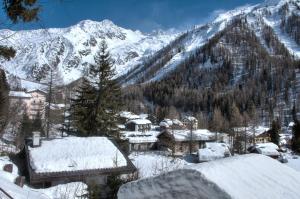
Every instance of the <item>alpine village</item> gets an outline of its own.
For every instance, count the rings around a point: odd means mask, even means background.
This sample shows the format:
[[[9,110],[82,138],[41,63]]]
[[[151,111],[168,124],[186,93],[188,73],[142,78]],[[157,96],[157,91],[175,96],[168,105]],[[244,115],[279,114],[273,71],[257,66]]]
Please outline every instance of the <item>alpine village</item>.
[[[0,32],[0,199],[201,199],[300,199],[300,0],[267,0],[216,13],[204,23],[196,24],[186,29],[158,30],[147,32],[120,27],[108,19],[100,21],[85,19],[73,25],[61,28],[49,27],[26,29],[13,29],[10,24],[17,26],[39,23],[41,18],[48,8],[40,0],[2,0]],[[178,6],[178,11],[189,12]],[[131,9],[139,8],[130,4]],[[203,0],[202,5],[210,2]],[[125,19],[127,13],[121,13]],[[185,1],[189,4],[196,1]],[[69,2],[62,0],[62,4]],[[100,5],[105,8],[106,3]]]

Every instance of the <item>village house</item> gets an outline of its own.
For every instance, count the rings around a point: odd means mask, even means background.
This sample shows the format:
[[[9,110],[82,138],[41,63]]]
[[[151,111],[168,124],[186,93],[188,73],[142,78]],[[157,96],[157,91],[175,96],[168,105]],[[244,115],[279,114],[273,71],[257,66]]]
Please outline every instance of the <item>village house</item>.
[[[129,174],[134,173],[136,169],[127,156],[123,154],[115,144],[114,141],[106,137],[68,137],[57,139],[48,140],[40,139],[39,135],[34,134],[33,140],[27,140],[26,143],[25,148],[27,164],[27,168],[29,175],[29,179],[30,185],[37,187],[48,187],[71,182],[81,181],[87,184],[95,184],[106,187],[107,180],[111,175]]]
[[[151,131],[144,132],[128,131],[122,131],[121,134],[122,139],[127,140],[128,140],[129,146],[129,152],[136,151],[143,151],[156,150],[157,148],[157,143],[158,139],[157,136],[161,133],[158,131],[151,130]]]
[[[143,118],[139,119],[134,119],[129,121],[125,124],[126,130],[133,131],[138,131],[143,132],[151,130],[151,124],[152,124],[150,120],[146,119],[142,119]]]
[[[119,113],[119,115],[120,121],[118,121],[122,124],[124,124],[131,120],[140,119],[140,116],[137,115],[131,112],[125,111],[123,111]]]
[[[184,117],[182,121],[185,127],[189,129],[192,127],[192,129],[196,130],[197,128],[198,130],[198,121],[195,117],[189,116],[185,116],[187,117]]]
[[[10,103],[12,107],[15,104],[19,103],[23,105],[26,111],[29,118],[34,120],[39,113],[42,120],[43,119],[45,118],[46,93],[44,91],[37,89],[34,90],[26,91],[10,91],[9,93]]]
[[[199,129],[197,130],[193,130],[192,132],[189,130],[165,130],[161,132],[158,136],[159,141],[158,142],[158,148],[161,150],[167,150],[171,151],[175,155],[182,155],[190,153],[197,153],[199,149],[204,147],[205,142],[209,141],[213,141],[215,137],[215,134],[205,129]]]
[[[176,119],[166,119],[162,120],[159,124],[160,130],[172,129],[177,130],[184,129],[184,125],[180,120]]]
[[[266,143],[271,141],[270,134],[268,131],[264,131],[266,132],[260,134],[256,136],[255,136],[254,140],[255,138],[255,142],[253,143]]]

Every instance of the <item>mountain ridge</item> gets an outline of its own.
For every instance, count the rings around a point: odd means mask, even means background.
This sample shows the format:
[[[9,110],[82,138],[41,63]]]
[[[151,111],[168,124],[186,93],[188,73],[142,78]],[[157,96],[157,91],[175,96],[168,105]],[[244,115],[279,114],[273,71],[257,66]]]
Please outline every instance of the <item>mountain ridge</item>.
[[[176,37],[177,33],[173,32],[167,32],[159,31],[148,34],[143,33],[139,31],[134,31],[117,26],[111,20],[104,20],[99,22],[88,20],[84,20],[76,24],[66,28],[55,28],[32,30],[17,31],[5,30],[0,30],[0,36],[3,38],[8,37],[8,39],[0,42],[3,45],[11,46],[16,49],[17,53],[15,58],[9,61],[4,60],[0,60],[0,63],[9,75],[10,74],[33,80],[43,80],[47,74],[47,70],[51,68],[55,70],[59,70],[66,84],[82,76],[88,64],[93,63],[93,55],[97,52],[98,46],[101,40],[106,40],[113,59],[114,59],[116,67],[117,75],[121,74],[126,71],[131,67],[140,62],[143,57],[151,54],[164,46],[171,40]]]

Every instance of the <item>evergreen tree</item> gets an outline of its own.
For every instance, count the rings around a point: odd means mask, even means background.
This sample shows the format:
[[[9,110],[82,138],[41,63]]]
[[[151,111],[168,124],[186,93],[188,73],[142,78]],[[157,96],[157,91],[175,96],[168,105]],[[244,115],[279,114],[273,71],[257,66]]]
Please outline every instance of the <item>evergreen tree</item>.
[[[105,41],[102,41],[100,45],[100,52],[99,50],[94,59],[95,59],[95,65],[91,65],[90,70],[90,77],[94,80],[93,83],[95,90],[96,96],[95,105],[91,116],[95,118],[98,129],[97,134],[108,134],[119,138],[117,125],[118,119],[118,115],[120,108],[122,104],[120,99],[121,93],[120,87],[115,79],[113,79],[115,75],[115,71],[113,67],[113,63],[109,53],[107,49],[107,45]]]
[[[80,134],[84,136],[93,135],[107,135],[117,137],[119,137],[117,125],[118,119],[118,113],[120,110],[121,105],[120,98],[121,94],[119,86],[114,78],[115,73],[113,68],[113,64],[105,42],[102,40],[99,51],[94,58],[95,60],[95,64],[90,66],[87,79],[86,78],[78,92],[76,99],[73,99],[72,111],[76,126]]]
[[[37,131],[41,133],[41,135],[44,135],[44,131],[42,121],[40,112],[39,111],[34,119],[33,118],[32,125],[32,131]]]
[[[71,125],[74,129],[75,133],[81,136],[89,136],[93,135],[97,131],[97,127],[95,124],[95,120],[92,120],[90,112],[92,111],[94,105],[95,93],[93,87],[91,86],[89,81],[85,78],[83,78],[83,79],[80,86],[79,87],[76,91],[76,96],[72,99],[71,100],[71,105],[69,110],[70,114],[68,118],[66,119],[71,121],[70,127]]]
[[[24,138],[31,136],[32,130],[32,123],[27,114],[26,111],[24,111],[20,127],[20,134],[23,135]]]
[[[294,104],[292,112],[294,124],[292,131],[293,131],[292,144],[291,142],[292,146],[292,150],[299,152],[300,152],[300,122],[297,117],[297,114],[296,109]]]
[[[38,14],[40,10],[40,8],[37,4],[37,0],[3,0],[3,10],[6,15],[10,21],[11,21],[15,24],[21,22],[30,22],[38,19]],[[0,57],[2,57],[8,60],[9,60],[15,56],[16,52],[12,47],[8,47],[6,46],[0,45]]]
[[[20,126],[19,125],[18,135],[16,139],[16,145],[20,148],[22,147],[24,143],[24,139],[30,136],[31,136],[32,130],[32,123],[27,114],[25,109],[23,114]]]
[[[271,125],[271,129],[269,130],[271,141],[272,142],[277,145],[279,145],[279,141],[280,137],[279,138],[279,133],[281,129],[280,123],[278,119],[277,120],[273,120]]]
[[[9,102],[9,98],[8,95],[9,91],[9,87],[6,78],[5,73],[1,68],[0,71],[0,136],[5,127],[7,122]]]

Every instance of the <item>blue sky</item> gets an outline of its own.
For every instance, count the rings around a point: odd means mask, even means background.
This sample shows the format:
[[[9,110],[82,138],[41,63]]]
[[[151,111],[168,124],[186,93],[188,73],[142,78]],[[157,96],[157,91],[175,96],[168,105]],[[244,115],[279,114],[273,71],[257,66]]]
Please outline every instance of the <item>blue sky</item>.
[[[75,24],[84,19],[89,19],[99,21],[105,19],[109,19],[119,26],[147,32],[157,29],[168,29],[172,28],[181,29],[185,29],[194,25],[203,23],[211,19],[215,14],[219,12],[248,4],[256,4],[261,2],[264,0],[39,0],[42,10],[40,14],[40,19],[37,23],[8,26],[12,29],[32,29],[50,27],[67,27]],[[0,20],[4,19],[3,13],[0,13]]]

